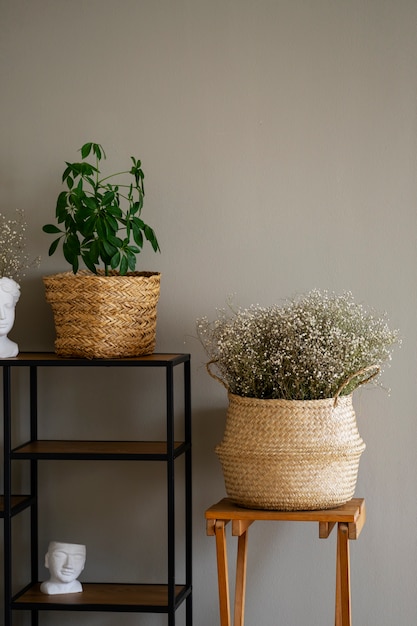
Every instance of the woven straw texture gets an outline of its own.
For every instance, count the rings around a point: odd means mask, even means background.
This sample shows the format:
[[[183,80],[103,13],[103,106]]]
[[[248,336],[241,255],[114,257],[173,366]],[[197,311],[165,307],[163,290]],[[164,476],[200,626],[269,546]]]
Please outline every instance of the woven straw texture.
[[[351,395],[338,398],[336,405],[334,399],[304,401],[266,400],[240,397],[229,393],[229,404],[223,441],[215,449],[221,462],[228,496],[236,503],[244,507],[290,511],[332,508],[351,500],[355,491],[360,457],[365,447],[357,429]]]
[[[55,350],[58,355],[68,357],[103,358],[114,358],[146,355],[153,353],[155,347],[156,333],[157,304],[160,291],[160,274],[152,272],[136,272],[121,276],[115,273],[109,276],[99,275],[83,270],[75,275],[71,272],[57,274],[43,278],[47,300],[51,305],[54,317],[56,335]]]

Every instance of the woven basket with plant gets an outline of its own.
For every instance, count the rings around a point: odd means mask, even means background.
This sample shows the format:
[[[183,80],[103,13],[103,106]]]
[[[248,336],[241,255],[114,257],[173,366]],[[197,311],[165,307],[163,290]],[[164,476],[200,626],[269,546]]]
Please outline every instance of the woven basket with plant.
[[[141,161],[131,156],[132,165],[129,170],[103,175],[100,170],[100,163],[106,156],[101,144],[89,142],[81,147],[82,162],[67,163],[62,178],[68,188],[59,194],[56,206],[57,225],[48,224],[43,227],[44,232],[56,236],[49,249],[49,255],[54,254],[61,243],[65,260],[71,265],[72,271],[44,277],[46,297],[53,310],[56,333],[55,349],[58,355],[92,358],[109,358],[145,355],[153,352],[156,340],[156,310],[160,288],[160,273],[136,271],[137,256],[141,251],[145,241],[150,243],[154,251],[159,251],[159,245],[153,229],[143,221],[141,215],[144,199],[144,176]],[[80,261],[88,268],[80,271]],[[87,160],[93,155],[93,164]]]

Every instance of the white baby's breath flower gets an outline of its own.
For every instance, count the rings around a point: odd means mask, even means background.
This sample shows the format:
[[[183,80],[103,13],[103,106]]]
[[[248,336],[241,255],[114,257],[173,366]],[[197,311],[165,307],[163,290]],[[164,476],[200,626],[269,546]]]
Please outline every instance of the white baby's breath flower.
[[[25,275],[24,271],[39,264],[39,257],[30,262],[26,250],[26,239],[25,235],[26,229],[26,224],[23,210],[16,209],[17,216],[16,219],[7,219],[4,215],[0,213],[0,277],[6,277],[14,279],[17,283]]]
[[[348,292],[338,295],[313,290],[305,296],[289,301],[285,306],[264,308],[254,304],[247,309],[238,309],[231,315],[224,310],[219,312],[219,317],[212,323],[205,317],[197,321],[197,332],[211,362],[215,363],[220,377],[230,392],[247,397],[295,399],[305,400],[333,397],[344,383],[342,394],[349,394],[372,373],[378,371],[384,363],[389,362],[394,344],[399,342],[399,332],[390,330],[385,318],[366,311],[363,306],[354,302],[352,294]]]

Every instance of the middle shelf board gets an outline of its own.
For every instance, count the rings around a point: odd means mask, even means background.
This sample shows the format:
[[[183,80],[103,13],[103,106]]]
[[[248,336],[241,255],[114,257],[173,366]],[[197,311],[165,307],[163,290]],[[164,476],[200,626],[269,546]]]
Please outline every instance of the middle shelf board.
[[[169,450],[166,441],[117,441],[37,440],[22,445],[14,449],[11,454],[11,459],[52,460],[154,460],[166,461],[169,457]],[[173,456],[178,457],[191,447],[189,443],[176,441],[173,447]]]
[[[156,612],[165,613],[169,611],[169,590],[167,584],[128,584],[106,583],[82,583],[83,589],[82,593],[51,595],[42,594],[39,582],[13,597],[12,609],[33,610],[62,610],[65,606],[65,610],[92,611]],[[179,606],[191,591],[191,587],[184,585],[175,585],[175,606]]]

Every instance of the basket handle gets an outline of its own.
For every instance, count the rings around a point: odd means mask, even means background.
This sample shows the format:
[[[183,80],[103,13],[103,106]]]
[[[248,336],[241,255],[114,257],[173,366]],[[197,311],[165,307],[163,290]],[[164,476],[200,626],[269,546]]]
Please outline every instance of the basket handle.
[[[211,371],[211,366],[217,362],[217,359],[214,359],[206,363],[206,369],[208,373],[211,377],[217,381],[228,391],[229,389],[228,387],[222,379]]]
[[[338,389],[335,395],[334,400],[334,407],[336,407],[341,393],[346,386],[356,377],[360,375],[368,372],[372,372],[365,378],[359,382],[358,386],[365,384],[371,380],[378,375],[380,371],[380,367],[377,365],[372,365],[361,369],[349,376],[342,384]]]

